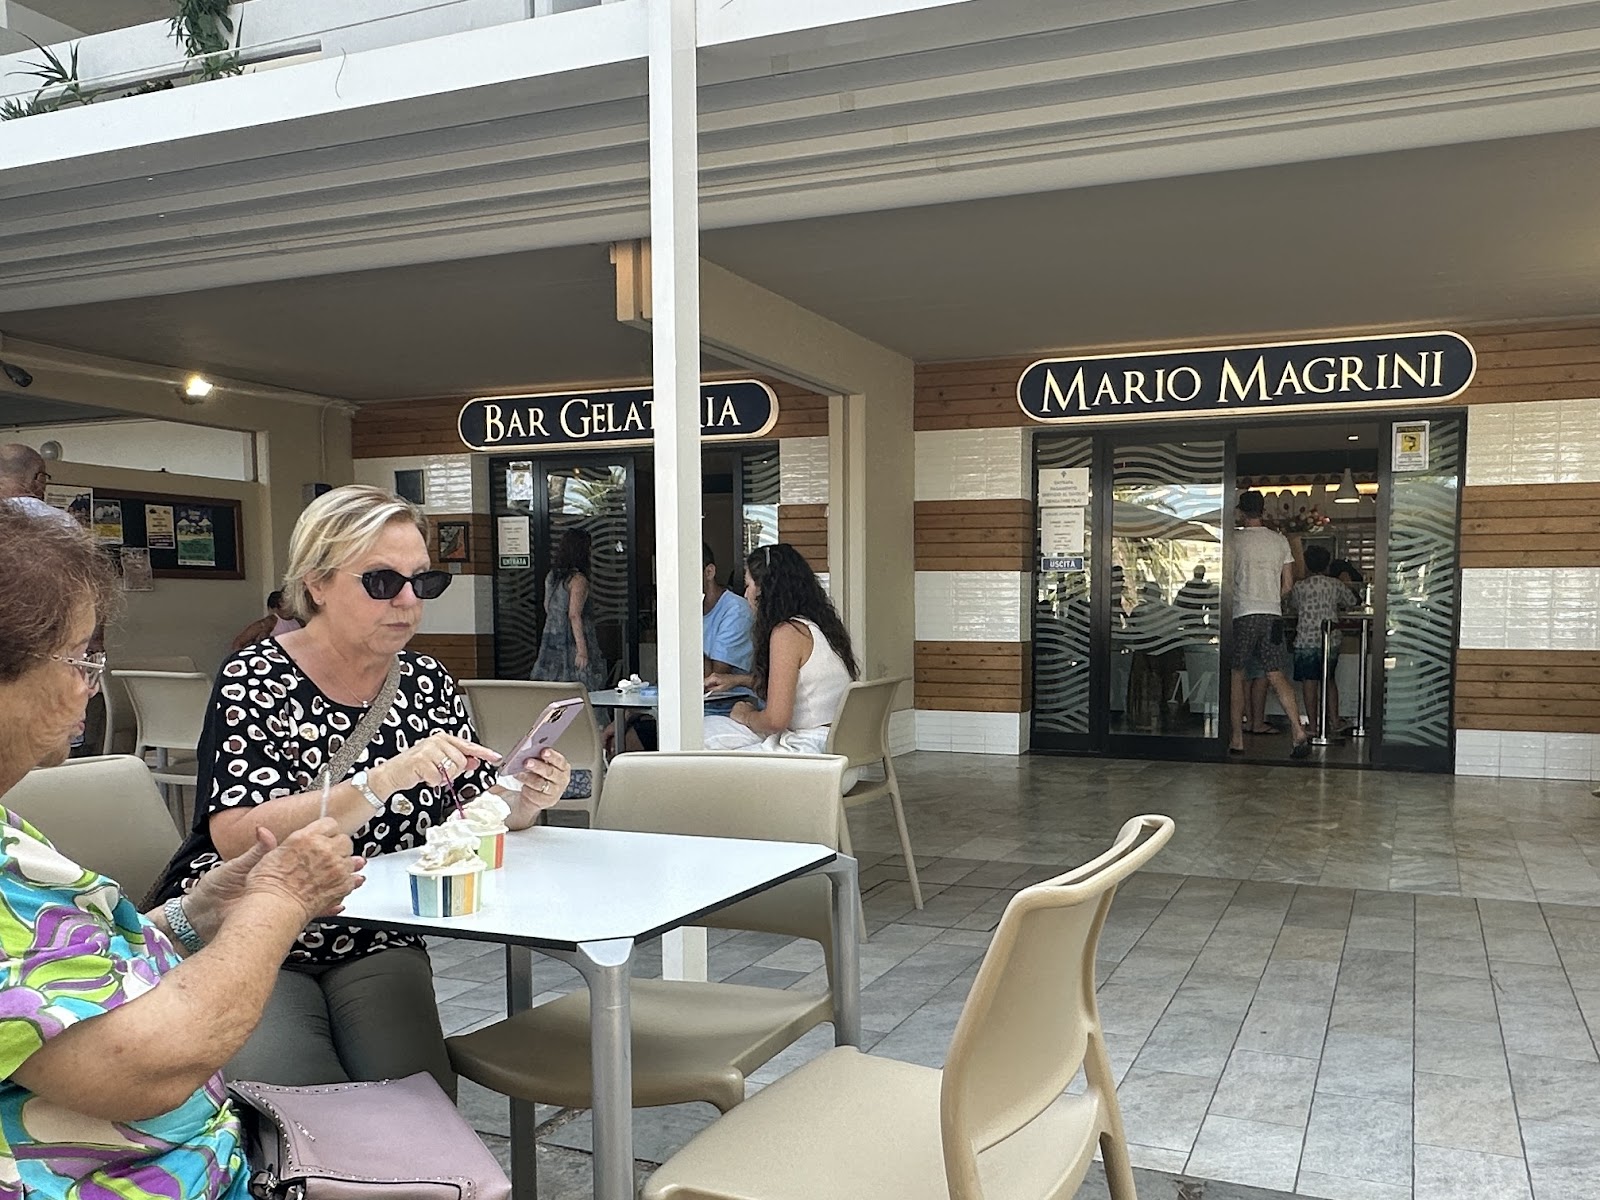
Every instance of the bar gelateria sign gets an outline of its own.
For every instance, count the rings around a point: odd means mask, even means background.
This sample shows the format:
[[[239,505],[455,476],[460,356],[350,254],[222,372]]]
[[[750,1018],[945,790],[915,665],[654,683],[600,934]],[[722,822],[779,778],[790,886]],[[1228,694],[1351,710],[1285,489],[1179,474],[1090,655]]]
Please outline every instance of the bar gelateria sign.
[[[1196,349],[1035,361],[1019,379],[1016,397],[1031,418],[1044,422],[1165,417],[1188,414],[1227,415],[1286,408],[1305,410],[1442,401],[1458,396],[1471,383],[1476,367],[1475,351],[1466,339],[1448,331],[1372,337]]]
[[[472,399],[464,405],[458,417],[458,432],[464,445],[478,451],[534,451],[549,447],[615,447],[649,445],[653,439],[653,391],[649,387],[578,392],[550,393]],[[774,390],[757,380],[702,383],[701,406],[702,438],[707,441],[746,440],[765,436],[777,421],[778,405]]]

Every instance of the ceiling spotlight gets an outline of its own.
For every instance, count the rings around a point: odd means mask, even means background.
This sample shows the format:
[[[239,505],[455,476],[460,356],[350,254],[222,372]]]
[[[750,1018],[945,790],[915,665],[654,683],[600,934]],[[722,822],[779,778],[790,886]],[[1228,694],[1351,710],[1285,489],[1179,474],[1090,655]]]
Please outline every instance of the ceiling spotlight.
[[[23,368],[14,364],[4,362],[0,362],[0,369],[10,381],[20,388],[30,387],[34,380],[32,374]]]
[[[1347,436],[1347,440],[1353,442],[1360,441],[1360,434],[1351,434]]]
[[[188,376],[178,390],[180,398],[188,403],[197,404],[205,400],[214,391],[214,385],[202,375],[196,373]]]
[[[1343,471],[1343,476],[1334,498],[1334,502],[1340,504],[1358,503],[1361,497],[1353,479],[1352,470],[1348,467]]]

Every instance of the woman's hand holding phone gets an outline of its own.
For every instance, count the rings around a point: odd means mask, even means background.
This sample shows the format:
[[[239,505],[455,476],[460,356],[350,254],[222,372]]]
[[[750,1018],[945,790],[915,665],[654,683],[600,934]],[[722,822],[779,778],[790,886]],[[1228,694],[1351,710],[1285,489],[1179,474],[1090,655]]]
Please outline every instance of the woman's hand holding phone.
[[[521,786],[518,796],[536,811],[550,807],[559,801],[570,783],[571,769],[565,757],[553,748],[545,748],[537,758],[528,761],[522,771],[513,776]]]

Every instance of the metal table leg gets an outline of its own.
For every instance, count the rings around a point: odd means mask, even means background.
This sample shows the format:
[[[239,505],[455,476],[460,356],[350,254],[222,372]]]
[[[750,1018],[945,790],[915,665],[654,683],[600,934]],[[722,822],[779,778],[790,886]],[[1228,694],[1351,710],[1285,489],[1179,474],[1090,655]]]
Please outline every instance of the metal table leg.
[[[584,944],[570,960],[583,976],[589,989],[590,1002],[594,1156],[594,1200],[633,1200],[635,1193],[632,1117],[630,985],[630,969],[634,946],[633,939],[617,939]]]
[[[857,860],[847,855],[839,853],[833,861],[818,869],[828,875],[832,891],[834,951],[834,965],[832,995],[836,1045],[861,1046],[859,937],[860,903]]]
[[[536,1106],[534,1102],[510,1097],[510,1136],[511,1174],[514,1200],[537,1200],[537,1181]],[[532,1000],[532,952],[527,948],[507,945],[505,949],[507,1002],[508,1016],[530,1008]]]

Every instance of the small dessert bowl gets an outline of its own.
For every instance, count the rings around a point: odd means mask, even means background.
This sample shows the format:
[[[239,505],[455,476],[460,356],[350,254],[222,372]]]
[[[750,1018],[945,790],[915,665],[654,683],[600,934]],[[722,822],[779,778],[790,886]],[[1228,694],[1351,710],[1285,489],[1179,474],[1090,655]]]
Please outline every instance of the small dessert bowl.
[[[477,855],[487,870],[496,870],[504,865],[505,845],[507,830],[504,826],[493,832],[480,832],[478,838]]]
[[[478,912],[483,898],[485,863],[479,856],[464,861],[428,870],[410,869],[410,887],[413,914],[420,917],[451,917],[469,915]]]

